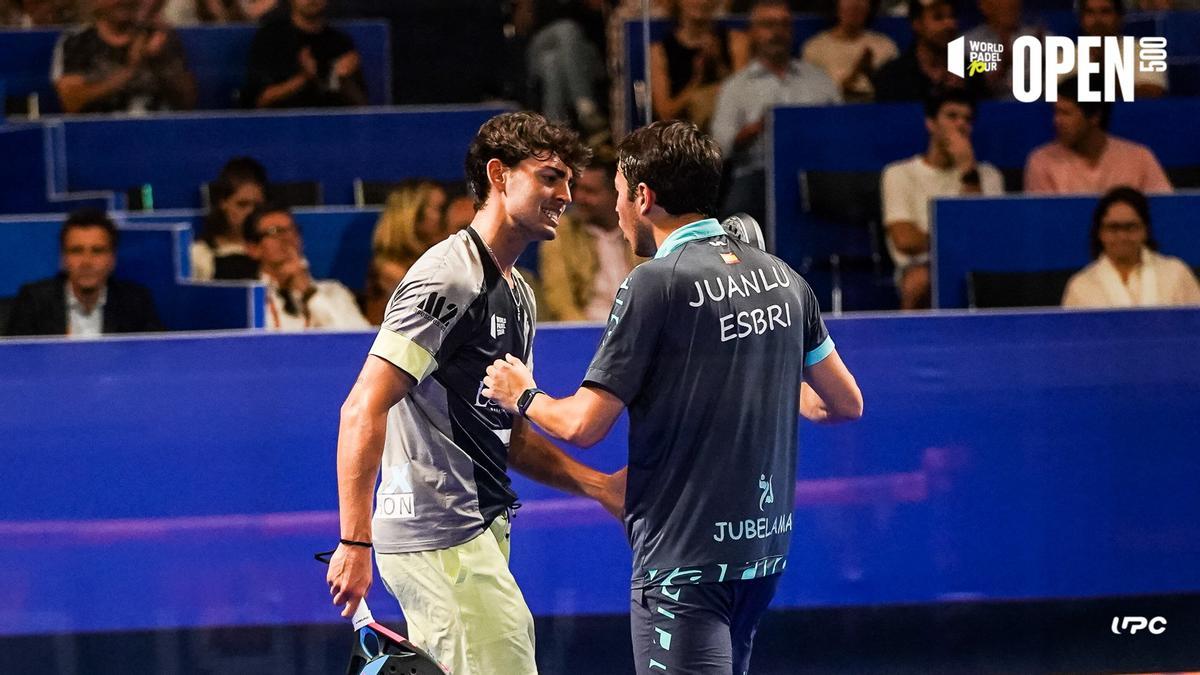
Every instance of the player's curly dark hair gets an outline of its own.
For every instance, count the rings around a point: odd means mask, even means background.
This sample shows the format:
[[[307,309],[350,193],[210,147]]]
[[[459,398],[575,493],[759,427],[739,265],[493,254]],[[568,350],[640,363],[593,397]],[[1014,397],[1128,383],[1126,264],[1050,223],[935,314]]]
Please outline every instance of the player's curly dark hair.
[[[644,183],[654,191],[657,204],[673,216],[694,213],[711,216],[716,213],[722,166],[720,146],[693,123],[680,121],[659,121],[631,133],[619,144],[617,166],[629,185],[628,199],[634,200],[638,183]]]
[[[577,133],[568,127],[550,122],[540,115],[532,112],[514,112],[497,115],[483,124],[470,145],[465,164],[467,180],[477,210],[487,201],[490,186],[486,166],[491,159],[499,159],[505,166],[513,167],[528,158],[547,159],[555,155],[571,169],[573,183],[590,161],[591,151],[581,142]]]

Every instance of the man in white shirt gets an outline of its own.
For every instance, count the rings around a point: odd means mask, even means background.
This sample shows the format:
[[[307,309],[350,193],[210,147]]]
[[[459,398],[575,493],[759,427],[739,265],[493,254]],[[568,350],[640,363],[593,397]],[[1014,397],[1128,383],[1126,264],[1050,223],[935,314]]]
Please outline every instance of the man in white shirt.
[[[936,197],[964,194],[998,195],[1003,193],[1003,179],[999,171],[988,163],[977,163],[970,138],[974,113],[974,102],[961,92],[949,92],[926,103],[925,124],[930,137],[926,153],[888,164],[883,171],[881,189],[888,248],[896,267],[896,279],[902,309],[928,308],[930,304],[929,247],[930,241],[929,202]]]
[[[332,280],[312,280],[307,260],[303,257],[303,240],[298,226],[287,207],[277,204],[267,204],[250,215],[244,225],[247,253],[259,263],[262,281],[268,286],[266,327],[271,330],[295,331],[310,328],[364,329],[369,327],[352,294],[342,283]]]
[[[751,9],[749,33],[756,59],[728,79],[721,87],[711,125],[712,136],[717,141],[728,164],[732,167],[730,188],[721,209],[723,213],[745,212],[765,222],[765,158],[764,119],[766,111],[776,105],[816,105],[842,103],[839,89],[820,67],[792,58],[793,20],[788,3],[784,0],[757,0]]]

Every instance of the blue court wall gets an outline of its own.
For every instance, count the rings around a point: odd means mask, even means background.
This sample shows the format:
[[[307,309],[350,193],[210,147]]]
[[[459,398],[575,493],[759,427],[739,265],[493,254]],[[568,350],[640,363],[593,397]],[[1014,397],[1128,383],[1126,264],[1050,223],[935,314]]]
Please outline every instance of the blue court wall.
[[[1089,250],[1089,237],[1092,215],[1098,200],[1094,197],[1066,197],[1030,198],[1013,196],[1002,198],[952,198],[935,200],[931,207],[933,215],[931,264],[934,280],[934,308],[965,308],[968,303],[966,278],[969,271],[1002,272],[1028,272],[1061,269],[1081,269],[1092,261]],[[1192,267],[1200,267],[1200,238],[1196,232],[1196,214],[1200,209],[1200,193],[1154,196],[1150,198],[1152,229],[1160,251],[1182,259]]]
[[[82,207],[111,208],[113,201],[112,194],[80,194],[68,196],[53,189],[55,184],[51,175],[54,167],[49,158],[53,153],[55,137],[51,131],[38,124],[17,124],[13,125],[0,125],[0,155],[4,160],[0,165],[0,213],[59,213]]]
[[[244,85],[250,47],[257,27],[252,24],[218,26],[191,26],[178,28],[177,33],[185,51],[189,67],[197,82],[197,109],[225,109],[241,107],[234,94]],[[61,112],[61,106],[50,77],[54,49],[62,30],[54,28],[0,30],[0,78],[7,82],[8,96],[38,95],[40,111],[44,114]],[[388,23],[380,21],[346,21],[333,23],[352,38],[360,56],[370,104],[383,105],[391,103],[392,84],[390,35]]]
[[[828,328],[866,395],[866,416],[853,426],[802,428],[793,550],[775,606],[806,607],[1017,598],[1062,598],[1200,590],[1200,501],[1195,499],[1194,478],[1200,470],[1193,420],[1200,416],[1200,310],[946,315],[831,319]],[[0,378],[7,384],[0,412],[6,488],[0,492],[0,565],[7,571],[0,634],[273,623],[338,622],[313,553],[328,547],[338,533],[334,458],[339,408],[373,339],[371,333],[258,334],[67,342],[59,340],[0,343]],[[625,613],[630,559],[620,528],[596,507],[516,479],[523,502],[514,523],[512,567],[535,614]],[[539,384],[558,395],[574,390],[599,337],[600,328],[541,328],[538,339]],[[623,464],[624,422],[605,441],[579,457],[606,470]],[[377,582],[372,596],[377,615],[393,618],[398,610]]]

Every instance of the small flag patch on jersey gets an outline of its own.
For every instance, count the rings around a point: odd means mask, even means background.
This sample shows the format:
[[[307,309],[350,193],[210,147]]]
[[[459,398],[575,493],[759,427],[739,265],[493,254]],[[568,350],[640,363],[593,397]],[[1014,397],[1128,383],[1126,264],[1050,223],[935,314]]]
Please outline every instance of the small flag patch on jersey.
[[[720,254],[722,258],[726,264],[739,264],[740,260],[734,253],[730,252],[724,252]]]

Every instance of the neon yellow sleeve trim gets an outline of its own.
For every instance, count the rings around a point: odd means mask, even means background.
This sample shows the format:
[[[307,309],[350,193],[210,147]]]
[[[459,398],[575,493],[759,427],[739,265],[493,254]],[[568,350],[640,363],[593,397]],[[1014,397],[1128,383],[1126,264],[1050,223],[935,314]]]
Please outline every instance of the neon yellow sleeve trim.
[[[369,353],[384,359],[414,377],[419,383],[431,374],[437,369],[437,363],[431,353],[408,337],[383,327],[378,334],[371,348]]]

